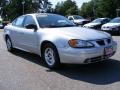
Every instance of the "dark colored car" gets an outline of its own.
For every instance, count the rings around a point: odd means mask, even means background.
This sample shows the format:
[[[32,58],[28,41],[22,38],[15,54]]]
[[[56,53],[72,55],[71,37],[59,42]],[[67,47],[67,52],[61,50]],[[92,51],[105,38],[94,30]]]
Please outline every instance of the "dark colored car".
[[[102,25],[110,21],[110,19],[108,18],[98,18],[89,23],[84,25],[83,27],[95,29],[100,30]]]

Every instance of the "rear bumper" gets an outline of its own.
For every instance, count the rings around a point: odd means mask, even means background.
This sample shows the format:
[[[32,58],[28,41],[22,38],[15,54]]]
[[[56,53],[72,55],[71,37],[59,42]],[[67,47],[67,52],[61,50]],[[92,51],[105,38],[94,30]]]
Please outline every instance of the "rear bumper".
[[[104,55],[104,51],[105,47],[108,47],[106,46],[102,47],[98,47],[89,49],[77,49],[73,48],[63,49],[58,49],[61,63],[65,63],[76,64],[85,64],[97,62],[107,59],[114,55],[117,49],[117,43],[113,42],[115,43],[110,44],[112,45],[109,45],[113,47],[113,52],[109,55],[105,56],[107,55]]]

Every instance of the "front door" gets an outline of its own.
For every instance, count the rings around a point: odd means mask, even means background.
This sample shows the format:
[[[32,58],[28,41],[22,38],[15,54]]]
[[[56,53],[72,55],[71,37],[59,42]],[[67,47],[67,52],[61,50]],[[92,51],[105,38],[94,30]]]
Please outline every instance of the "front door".
[[[31,24],[36,25],[36,24],[32,16],[28,15],[29,16],[26,16],[23,24],[24,28],[22,31],[23,33],[21,39],[22,39],[22,43],[24,47],[22,48],[26,48],[25,49],[35,53],[38,51],[38,44],[39,46],[38,42],[39,38],[38,40],[38,35],[37,30],[32,29],[28,29],[27,30],[26,25],[30,25]]]

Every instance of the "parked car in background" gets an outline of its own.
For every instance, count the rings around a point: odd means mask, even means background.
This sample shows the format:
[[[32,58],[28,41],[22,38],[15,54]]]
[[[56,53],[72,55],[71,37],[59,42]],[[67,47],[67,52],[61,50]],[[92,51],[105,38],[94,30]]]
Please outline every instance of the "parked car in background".
[[[82,17],[78,15],[71,15],[73,16],[68,16],[68,19],[75,23],[77,25],[81,25],[81,26],[85,24],[91,22],[89,20],[85,19]]]
[[[116,33],[120,35],[120,17],[118,17],[113,19],[108,23],[103,25],[101,28],[103,30],[110,33]]]
[[[7,47],[8,51],[12,52],[14,48],[20,49],[25,51],[37,54],[41,56],[41,57],[46,63],[49,68],[55,68],[59,66],[60,66],[61,63],[80,64],[87,64],[102,61],[107,59],[114,55],[116,51],[117,47],[117,43],[112,39],[111,35],[105,32],[100,31],[96,31],[91,29],[84,28],[76,26],[75,24],[66,18],[60,15],[43,13],[37,13],[35,14],[31,14],[23,15],[15,19],[12,23],[5,26],[4,31],[4,37]]]
[[[110,21],[110,19],[108,18],[98,18],[89,23],[84,25],[83,27],[95,29],[100,30],[102,25]]]
[[[2,22],[3,28],[8,24],[11,22],[9,21],[4,21]]]
[[[3,20],[1,16],[0,17],[0,29],[3,28],[3,22],[2,24]]]
[[[4,28],[3,27],[3,25],[0,21],[0,29]]]

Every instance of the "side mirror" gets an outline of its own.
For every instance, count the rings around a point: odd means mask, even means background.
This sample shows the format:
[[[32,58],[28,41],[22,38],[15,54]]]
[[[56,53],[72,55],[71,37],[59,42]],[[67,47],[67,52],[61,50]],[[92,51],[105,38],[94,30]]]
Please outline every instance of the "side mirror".
[[[37,26],[33,24],[30,24],[25,26],[27,29],[32,29],[37,30]]]

